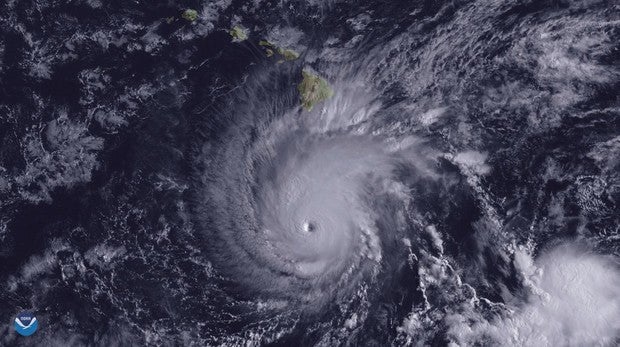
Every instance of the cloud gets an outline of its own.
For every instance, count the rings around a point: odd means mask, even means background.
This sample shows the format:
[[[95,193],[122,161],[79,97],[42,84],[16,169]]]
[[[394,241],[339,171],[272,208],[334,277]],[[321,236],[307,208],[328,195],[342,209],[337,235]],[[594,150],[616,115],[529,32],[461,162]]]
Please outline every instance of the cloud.
[[[19,194],[23,199],[34,203],[51,202],[51,192],[59,187],[70,188],[80,183],[90,182],[93,172],[100,166],[96,156],[103,148],[104,140],[89,134],[87,123],[73,122],[63,111],[59,118],[48,123],[43,137],[39,130],[32,130],[22,140],[23,155],[26,166],[24,170],[14,177],[11,183],[15,185]]]
[[[563,245],[547,252],[534,262],[524,250],[517,251],[515,258],[515,265],[524,278],[524,282],[530,289],[531,294],[524,305],[512,308],[512,314],[487,321],[478,317],[460,314],[451,316],[448,321],[451,326],[449,334],[455,345],[471,345],[484,339],[491,339],[503,345],[520,346],[610,346],[617,342],[620,335],[620,275],[617,265],[609,258],[567,245]]]
[[[459,165],[462,169],[471,171],[478,175],[484,175],[490,173],[491,167],[486,164],[487,153],[483,153],[471,150],[458,153],[454,158],[454,162]]]

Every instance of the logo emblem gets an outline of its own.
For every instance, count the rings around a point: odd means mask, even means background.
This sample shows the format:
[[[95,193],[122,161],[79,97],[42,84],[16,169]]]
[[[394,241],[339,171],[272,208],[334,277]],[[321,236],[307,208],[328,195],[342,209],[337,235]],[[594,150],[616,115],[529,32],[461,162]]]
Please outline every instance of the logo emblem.
[[[14,325],[15,331],[19,334],[23,336],[30,336],[36,331],[38,327],[38,323],[36,317],[31,313],[26,311],[21,313],[15,318]]]

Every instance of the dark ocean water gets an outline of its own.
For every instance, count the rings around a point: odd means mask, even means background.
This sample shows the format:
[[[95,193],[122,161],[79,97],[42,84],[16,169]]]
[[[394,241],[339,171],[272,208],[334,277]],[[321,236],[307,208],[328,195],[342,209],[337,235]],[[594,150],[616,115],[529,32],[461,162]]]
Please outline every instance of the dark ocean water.
[[[244,2],[48,1],[9,1],[0,5],[0,313],[0,345],[90,346],[315,345],[516,345],[613,345],[619,343],[620,226],[620,6],[612,1],[544,1]],[[299,107],[302,70],[324,77],[334,94],[308,111]],[[15,335],[12,321],[21,310],[31,310],[39,321],[39,331],[27,338]],[[267,55],[260,39],[299,53],[299,58],[287,62]],[[246,31],[248,39],[235,43],[228,31],[237,25]],[[197,18],[193,23],[181,17],[185,9],[197,9]]]

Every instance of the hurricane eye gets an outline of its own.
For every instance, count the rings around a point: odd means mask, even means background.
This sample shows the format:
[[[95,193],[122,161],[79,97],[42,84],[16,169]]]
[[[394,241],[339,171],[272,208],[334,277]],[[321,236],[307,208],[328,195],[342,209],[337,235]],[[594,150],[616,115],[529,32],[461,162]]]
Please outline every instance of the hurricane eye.
[[[309,221],[305,221],[302,226],[303,230],[306,232],[314,232],[316,229],[316,224],[313,222]]]

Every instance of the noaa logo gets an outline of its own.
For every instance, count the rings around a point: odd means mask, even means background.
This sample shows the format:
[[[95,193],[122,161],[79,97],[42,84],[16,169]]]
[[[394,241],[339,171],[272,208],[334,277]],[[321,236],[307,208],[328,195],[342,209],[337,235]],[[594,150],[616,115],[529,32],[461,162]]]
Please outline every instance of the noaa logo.
[[[15,331],[19,334],[23,336],[30,336],[36,331],[38,327],[38,323],[36,317],[32,313],[28,312],[22,312],[15,318],[14,325]]]

